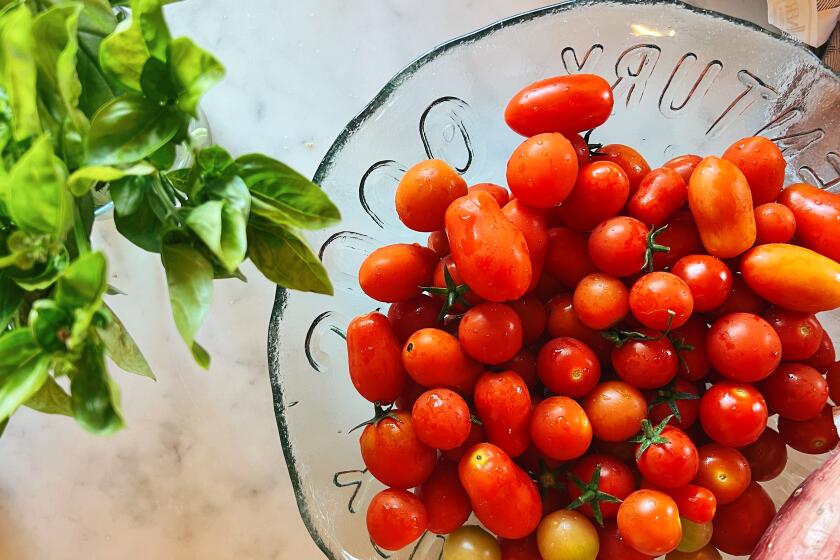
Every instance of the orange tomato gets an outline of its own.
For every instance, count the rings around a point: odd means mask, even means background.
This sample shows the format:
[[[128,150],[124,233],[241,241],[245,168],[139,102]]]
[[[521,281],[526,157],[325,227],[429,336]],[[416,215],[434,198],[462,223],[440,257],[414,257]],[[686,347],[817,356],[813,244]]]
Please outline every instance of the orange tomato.
[[[795,234],[798,243],[836,261],[840,261],[840,195],[828,192],[807,184],[801,183],[788,186],[779,198],[780,203],[789,208],[794,214],[796,223]]]
[[[458,391],[464,394],[470,394],[483,371],[483,366],[466,355],[456,338],[448,332],[433,328],[426,328],[415,332],[407,341],[402,350],[402,361],[409,375],[420,385],[430,389],[442,387]]]
[[[428,286],[432,283],[434,269],[438,262],[438,257],[434,251],[416,244],[393,244],[375,250],[364,260],[359,270],[359,282],[362,289],[367,295],[378,301],[391,303],[409,300],[421,294],[421,286]]]
[[[754,248],[744,255],[741,262],[741,274],[748,287],[759,296],[776,305],[791,310],[812,313],[831,310],[840,307],[840,263],[806,248],[787,244],[765,244]]]
[[[754,204],[758,205],[774,201],[782,188],[785,175],[785,160],[779,148],[767,138],[756,136],[742,139],[736,142],[725,151],[722,158],[732,163],[739,168],[746,178],[751,191]]]
[[[544,133],[527,139],[514,150],[507,164],[506,178],[511,192],[525,203],[538,208],[548,208],[558,204],[567,198],[574,186],[578,172],[578,160],[573,145],[560,133]]]
[[[457,172],[444,161],[433,159],[420,162],[410,168],[399,182],[396,192],[396,210],[402,222],[413,231],[430,232],[443,228],[445,211],[451,202],[467,194],[467,184]]]
[[[447,210],[445,221],[452,257],[463,280],[476,294],[489,301],[501,302],[518,299],[525,294],[531,284],[532,268],[526,237],[502,212],[494,198],[486,192],[475,191],[453,202]]]
[[[737,256],[752,247],[756,239],[756,224],[750,187],[742,172],[732,163],[716,157],[706,157],[697,167],[690,178],[688,196],[690,210],[693,215],[704,246],[710,255],[725,259]]]

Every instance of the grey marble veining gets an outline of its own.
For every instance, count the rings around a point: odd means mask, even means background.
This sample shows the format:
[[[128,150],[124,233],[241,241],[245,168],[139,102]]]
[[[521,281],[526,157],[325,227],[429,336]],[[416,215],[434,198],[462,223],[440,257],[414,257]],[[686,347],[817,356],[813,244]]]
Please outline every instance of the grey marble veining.
[[[194,366],[171,321],[164,279],[156,257],[131,246],[117,234],[110,219],[97,222],[95,243],[110,255],[112,283],[132,296],[109,300],[143,348],[159,379],[157,383],[118,373],[128,429],[110,438],[92,437],[68,419],[38,415],[25,410],[16,415],[0,442],[0,553],[3,560],[304,559],[320,557],[298,517],[275,426],[266,363],[266,332],[275,288],[247,267],[248,285],[232,281],[217,283],[213,309],[198,339],[213,353],[213,367],[206,373]],[[310,175],[338,132],[398,69],[436,44],[513,13],[547,4],[536,0],[427,0],[419,3],[402,0],[190,0],[168,7],[176,34],[187,34],[216,53],[228,69],[228,78],[209,95],[204,105],[216,140],[237,154],[253,151],[269,152]],[[762,0],[717,0],[698,3],[766,23]]]

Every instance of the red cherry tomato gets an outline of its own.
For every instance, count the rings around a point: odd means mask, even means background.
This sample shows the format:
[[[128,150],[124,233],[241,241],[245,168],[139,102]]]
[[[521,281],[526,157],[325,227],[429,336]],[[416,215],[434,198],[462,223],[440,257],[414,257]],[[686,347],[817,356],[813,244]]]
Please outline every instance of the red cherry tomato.
[[[761,383],[761,390],[770,409],[778,413],[782,417],[798,421],[808,420],[820,414],[828,401],[829,389],[826,380],[816,369],[800,364],[787,362],[781,364],[774,372]]]
[[[756,315],[745,313],[733,313],[717,320],[711,327],[707,337],[706,350],[713,367],[722,374],[737,381],[752,382],[765,378],[779,365],[782,354],[782,346],[778,335],[769,323]]]
[[[458,470],[458,464],[443,459],[437,465],[430,477],[418,488],[418,497],[423,501],[428,517],[428,530],[433,533],[440,534],[449,534],[463,525],[467,520],[472,512],[470,500],[460,480]]]
[[[468,405],[463,398],[456,393],[448,389],[438,388],[426,392],[419,396],[412,407],[412,419],[417,437],[428,446],[438,449],[453,449],[461,445],[467,438],[470,432],[470,413]]]
[[[660,424],[669,414],[674,416],[670,424],[683,430],[690,428],[697,420],[699,413],[699,401],[701,394],[700,390],[694,383],[678,377],[674,379],[672,383],[662,388],[648,392],[647,399],[649,411],[649,419],[655,425]]]
[[[574,133],[565,135],[573,147],[577,156],[579,169],[590,162],[590,149],[588,143],[580,134]]]
[[[468,310],[460,321],[458,332],[461,345],[465,352],[474,359],[487,364],[499,364],[512,358],[522,347],[523,332],[521,320],[515,311],[510,307],[501,303],[482,303]]]
[[[520,376],[512,371],[505,371],[500,373],[488,372],[481,377],[476,385],[474,400],[477,414],[483,425],[489,442],[499,447],[511,458],[522,454],[530,444],[529,433],[531,410],[531,398],[527,386]]]
[[[701,524],[710,522],[714,518],[717,507],[717,501],[714,494],[709,490],[703,487],[693,484],[688,484],[682,487],[665,490],[663,491],[670,495],[676,502],[681,516],[695,523]]]
[[[577,157],[574,148],[561,133],[545,133],[532,136],[515,149],[508,162],[506,175],[509,188],[515,197],[522,200],[526,204],[539,208],[546,208],[557,205],[565,200],[573,188],[578,171]]]
[[[456,463],[460,461],[463,456],[474,446],[480,443],[486,442],[487,440],[483,427],[475,423],[471,423],[470,428],[470,432],[467,438],[462,445],[451,450],[442,450],[441,455],[445,459]]]
[[[416,244],[395,244],[376,249],[364,260],[359,271],[359,282],[362,289],[368,296],[378,301],[393,303],[411,299],[421,294],[421,286],[427,286],[431,284],[433,272],[438,260],[437,255],[431,250]]]
[[[526,295],[525,297],[508,303],[509,307],[513,309],[519,317],[522,325],[523,343],[530,344],[536,341],[542,335],[545,330],[547,319],[547,315],[544,304],[534,295]]]
[[[408,374],[420,385],[429,388],[449,388],[465,394],[471,393],[478,378],[483,371],[482,365],[467,356],[456,338],[444,330],[428,328],[416,332],[409,338],[403,348],[402,360]]]
[[[576,398],[582,397],[591,391],[599,381],[601,372],[600,364],[596,355],[585,343],[573,338],[564,337],[553,339],[545,344],[540,351],[537,358],[537,371],[541,381],[554,394]]]
[[[588,249],[591,260],[598,269],[614,276],[628,276],[638,273],[645,265],[648,248],[648,228],[641,222],[636,219],[624,216],[619,216],[605,221],[598,225],[592,232],[588,241]]]
[[[450,249],[448,239],[445,230],[441,229],[442,230],[437,230],[430,233],[427,242],[427,247],[436,253],[441,258],[450,254]]]
[[[578,231],[589,231],[601,222],[618,214],[626,203],[629,193],[629,180],[622,168],[615,164],[607,161],[596,161],[586,165],[579,170],[576,183],[571,193],[563,202],[559,209],[559,213],[566,225]]]
[[[449,204],[458,198],[467,194],[467,184],[457,172],[445,162],[437,159],[431,159],[417,163],[406,172],[399,183],[396,192],[396,210],[402,222],[410,229],[422,232],[430,232],[442,229],[444,225],[444,215]]]
[[[660,556],[676,548],[682,538],[682,528],[676,503],[670,496],[656,490],[642,489],[631,494],[624,500],[619,509],[617,517],[618,530],[623,539],[636,551],[655,557]]]
[[[549,230],[548,252],[546,256],[545,269],[562,284],[570,289],[574,289],[581,280],[587,275],[598,272],[589,255],[587,244],[588,237],[567,227],[557,227]]]
[[[575,312],[582,323],[590,328],[600,330],[610,328],[625,318],[630,308],[628,289],[621,280],[608,274],[596,273],[583,278],[574,290],[573,303]]]
[[[526,384],[531,391],[535,390],[540,382],[537,372],[536,357],[529,349],[522,349],[510,360],[498,366],[503,370],[508,370],[516,372]]]
[[[616,522],[612,521],[603,527],[597,527],[599,535],[599,551],[596,560],[654,560],[653,557],[639,552],[632,548],[619,533]]]
[[[782,473],[786,465],[788,456],[786,444],[778,433],[768,426],[756,442],[745,447],[740,450],[748,462],[753,480],[760,482],[772,480]]]
[[[650,328],[662,331],[667,329],[680,327],[687,321],[693,312],[694,302],[690,287],[677,275],[666,272],[652,272],[643,276],[634,283],[630,291],[629,304],[633,315],[644,325]]]
[[[835,405],[840,405],[840,362],[837,362],[829,366],[826,376],[826,380],[828,384],[830,397]]]
[[[375,495],[369,504],[366,517],[366,525],[371,538],[376,545],[385,550],[393,551],[401,549],[417,539],[425,532],[428,526],[428,518],[426,510],[420,499],[410,492],[400,489],[386,489]]]
[[[712,443],[700,447],[698,451],[699,459],[698,473],[692,483],[707,489],[712,492],[718,505],[730,503],[737,499],[747,488],[751,479],[751,470],[746,458],[736,449],[718,444]]]
[[[621,379],[638,388],[647,389],[654,389],[664,386],[674,378],[678,369],[678,359],[676,351],[670,341],[665,337],[661,337],[658,332],[645,329],[640,332],[646,336],[647,340],[629,340],[621,346],[612,349],[611,362],[616,372]]]
[[[510,200],[510,194],[507,189],[499,185],[492,183],[479,183],[469,187],[467,192],[482,191],[491,194],[497,202],[500,208],[504,207]]]
[[[461,460],[459,467],[460,479],[471,501],[473,510],[480,522],[488,529],[500,537],[514,539],[526,537],[535,530],[540,521],[542,513],[539,491],[526,472],[516,465],[509,456],[499,448],[489,443],[485,443],[474,446]]]
[[[761,315],[769,304],[763,299],[757,295],[748,287],[739,274],[734,274],[732,278],[732,289],[726,301],[722,305],[708,313],[706,316],[712,322],[726,315],[734,313],[749,313],[757,315]]]
[[[758,483],[752,482],[743,494],[733,502],[719,506],[715,518],[712,544],[723,552],[737,556],[745,556],[751,553],[769,525],[776,513],[776,509],[772,500],[763,488]]]
[[[744,175],[749,185],[753,200],[756,205],[774,201],[781,191],[784,181],[786,164],[782,153],[774,143],[766,138],[757,136],[742,139],[736,142],[725,151],[722,157],[737,166]]]
[[[424,293],[412,299],[391,304],[388,310],[388,319],[395,335],[401,343],[408,339],[415,331],[425,328],[437,328],[442,324],[438,317],[443,303],[438,299]]]
[[[823,454],[832,450],[838,445],[838,432],[834,422],[832,408],[827,405],[820,414],[813,418],[803,421],[796,421],[781,417],[778,424],[779,433],[785,442],[794,449],[803,453],[812,454]]]
[[[730,295],[732,288],[732,272],[724,262],[710,255],[688,255],[680,259],[673,267],[671,272],[682,279],[690,288],[694,303],[694,310],[700,312],[710,311],[722,305]]]
[[[756,238],[756,228],[750,186],[743,174],[735,165],[726,160],[711,156],[706,158],[697,166],[690,180],[688,194],[689,204],[704,246],[708,253],[719,258],[730,258],[739,255],[752,247]]]
[[[833,343],[827,332],[824,331],[820,345],[818,349],[813,356],[803,361],[803,363],[812,367],[820,372],[826,372],[836,358],[836,355]],[[840,404],[840,402],[835,401],[835,404]]]
[[[791,311],[778,308],[772,308],[764,313],[763,317],[776,331],[779,336],[782,347],[782,356],[784,360],[793,361],[803,360],[811,357],[819,348],[824,334],[821,325],[813,314]]]
[[[612,519],[616,516],[619,508],[619,503],[604,501],[595,493],[600,492],[622,500],[638,488],[633,473],[627,465],[612,456],[603,454],[590,454],[578,461],[570,471],[570,476],[566,486],[569,496],[573,502],[581,501],[580,511],[597,521]],[[599,476],[593,485],[595,469],[599,469]],[[601,514],[597,516],[593,505]],[[579,484],[583,485],[584,489],[580,488]]]
[[[662,429],[645,424],[643,440],[636,448],[637,465],[643,477],[658,486],[665,488],[676,488],[686,485],[696,476],[698,469],[698,453],[696,448],[688,435],[678,428],[666,425]]]
[[[512,130],[524,136],[533,136],[548,132],[556,132],[567,134],[580,132],[596,128],[605,122],[611,113],[613,105],[612,90],[609,83],[599,76],[592,74],[575,74],[546,78],[530,84],[515,94],[506,107],[504,115],[505,121]]]
[[[582,407],[571,398],[560,396],[546,398],[536,405],[531,418],[530,432],[532,441],[539,451],[548,457],[557,460],[569,460],[582,456],[590,445],[592,437],[592,428],[588,418]]]
[[[452,252],[452,257],[464,282],[480,296],[490,301],[506,301],[522,297],[531,283],[531,264],[527,243],[522,233],[501,211],[492,196],[485,192],[477,191],[457,200],[450,205],[446,213],[446,229]]]
[[[792,211],[784,205],[772,202],[759,205],[754,210],[757,231],[756,244],[777,243],[787,243],[793,238],[796,228],[796,222],[795,217]]]
[[[374,477],[387,486],[398,488],[412,488],[420,485],[428,478],[434,469],[436,458],[435,450],[421,442],[416,433],[412,417],[408,412],[400,410],[392,410],[385,418],[366,426],[360,438],[361,453],[364,464]]]
[[[667,228],[659,234],[656,240],[658,244],[669,248],[668,252],[656,252],[653,257],[655,269],[660,270],[671,267],[681,258],[687,255],[700,253],[704,251],[700,236],[693,218],[688,211],[680,211],[675,214],[666,222]]]
[[[836,261],[840,261],[840,195],[823,190],[807,184],[800,183],[788,186],[779,198],[779,202],[789,208],[795,216],[797,242]]]
[[[687,155],[678,156],[663,164],[663,167],[668,167],[678,172],[687,185],[694,170],[703,159],[699,156],[691,154],[685,154]]]
[[[628,214],[646,224],[660,227],[667,219],[684,206],[687,201],[688,191],[687,183],[677,171],[667,166],[653,170],[644,177],[635,193],[628,203]]]
[[[629,384],[621,381],[606,381],[596,386],[585,398],[582,403],[587,416],[590,420],[594,436],[600,440],[610,442],[622,442],[636,435],[641,428],[641,423],[647,414],[647,404],[643,396],[636,388]]]
[[[590,347],[596,354],[601,362],[608,362],[612,345],[598,331],[587,326],[582,323],[573,305],[573,295],[567,293],[558,295],[550,300],[546,305],[548,316],[546,328],[549,335],[554,338],[561,337],[571,337],[582,341]]]
[[[352,383],[359,393],[369,401],[385,404],[390,403],[397,399],[405,388],[407,380],[406,373],[401,360],[401,343],[397,338],[387,318],[379,313],[368,313],[352,320],[347,329],[347,342],[349,371]]]
[[[537,548],[536,532],[527,537],[519,539],[506,539],[502,538],[498,539],[501,553],[501,560],[542,560],[538,547]]]
[[[630,183],[630,193],[631,197],[635,193],[644,177],[651,171],[650,167],[642,155],[632,147],[620,144],[611,144],[603,146],[597,150],[599,155],[592,157],[593,161],[610,161],[620,166],[628,176]]]
[[[502,212],[522,233],[525,238],[528,247],[532,271],[532,278],[529,291],[534,289],[542,273],[547,252],[548,240],[548,229],[546,223],[545,212],[528,206],[518,199],[513,199],[502,208]]]
[[[705,348],[705,344],[708,328],[703,320],[694,315],[682,326],[672,331],[671,338],[675,343],[675,347],[679,357],[679,375],[683,378],[690,381],[696,381],[704,378],[711,368]]]
[[[700,403],[700,421],[705,432],[715,441],[723,445],[734,447],[746,446],[756,441],[765,429],[768,416],[767,406],[763,397],[752,385],[727,382],[721,382],[712,386],[703,396]]]

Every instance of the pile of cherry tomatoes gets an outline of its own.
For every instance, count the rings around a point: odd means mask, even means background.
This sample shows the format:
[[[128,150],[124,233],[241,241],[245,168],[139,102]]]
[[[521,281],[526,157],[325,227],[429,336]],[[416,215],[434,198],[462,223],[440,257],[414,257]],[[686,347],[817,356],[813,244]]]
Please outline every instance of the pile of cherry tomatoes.
[[[592,145],[580,133],[600,126],[613,111],[610,84],[594,74],[549,78],[525,87],[508,104],[504,117],[513,130],[527,137],[507,162],[507,188],[489,183],[470,185],[442,160],[421,161],[405,173],[396,191],[396,210],[405,227],[429,234],[427,246],[399,243],[374,250],[358,270],[361,289],[374,300],[391,304],[386,313],[372,312],[353,319],[347,331],[350,377],[361,396],[375,404],[375,417],[359,427],[362,459],[370,473],[389,488],[373,497],[365,517],[372,542],[381,549],[398,551],[428,531],[446,536],[444,560],[641,560],[653,558],[711,560],[723,553],[748,556],[775,514],[775,506],[761,485],[784,471],[789,446],[802,453],[827,453],[839,443],[829,399],[840,405],[840,366],[831,341],[814,314],[840,307],[840,197],[802,183],[783,188],[786,162],[776,145],[761,136],[738,140],[720,157],[680,156],[652,170],[639,152],[626,145]],[[483,526],[463,526],[473,512]],[[778,431],[766,425],[778,413]]]

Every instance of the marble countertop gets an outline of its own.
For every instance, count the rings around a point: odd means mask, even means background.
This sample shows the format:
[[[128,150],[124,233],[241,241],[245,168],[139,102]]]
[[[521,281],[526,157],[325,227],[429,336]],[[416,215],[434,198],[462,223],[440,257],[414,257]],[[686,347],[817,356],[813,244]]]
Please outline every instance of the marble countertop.
[[[112,283],[132,297],[109,300],[137,340],[159,378],[157,382],[117,373],[128,428],[112,437],[100,439],[85,432],[70,419],[39,415],[25,409],[17,413],[0,442],[0,558],[5,560],[264,559],[320,559],[299,517],[279,443],[267,373],[266,334],[275,288],[252,269],[244,270],[251,282],[218,282],[212,312],[198,338],[211,352],[214,364],[208,373],[195,367],[171,320],[164,279],[157,257],[131,246],[116,233],[111,219],[97,221],[95,243],[110,255]],[[204,106],[216,140],[236,154],[252,151],[269,152],[310,176],[338,132],[393,74],[418,55],[441,42],[511,14],[548,4],[537,0],[427,0],[419,3],[402,0],[236,0],[190,0],[167,7],[175,33],[189,35],[216,54],[228,68],[228,78],[209,95]],[[767,24],[764,0],[707,0],[693,3]]]

